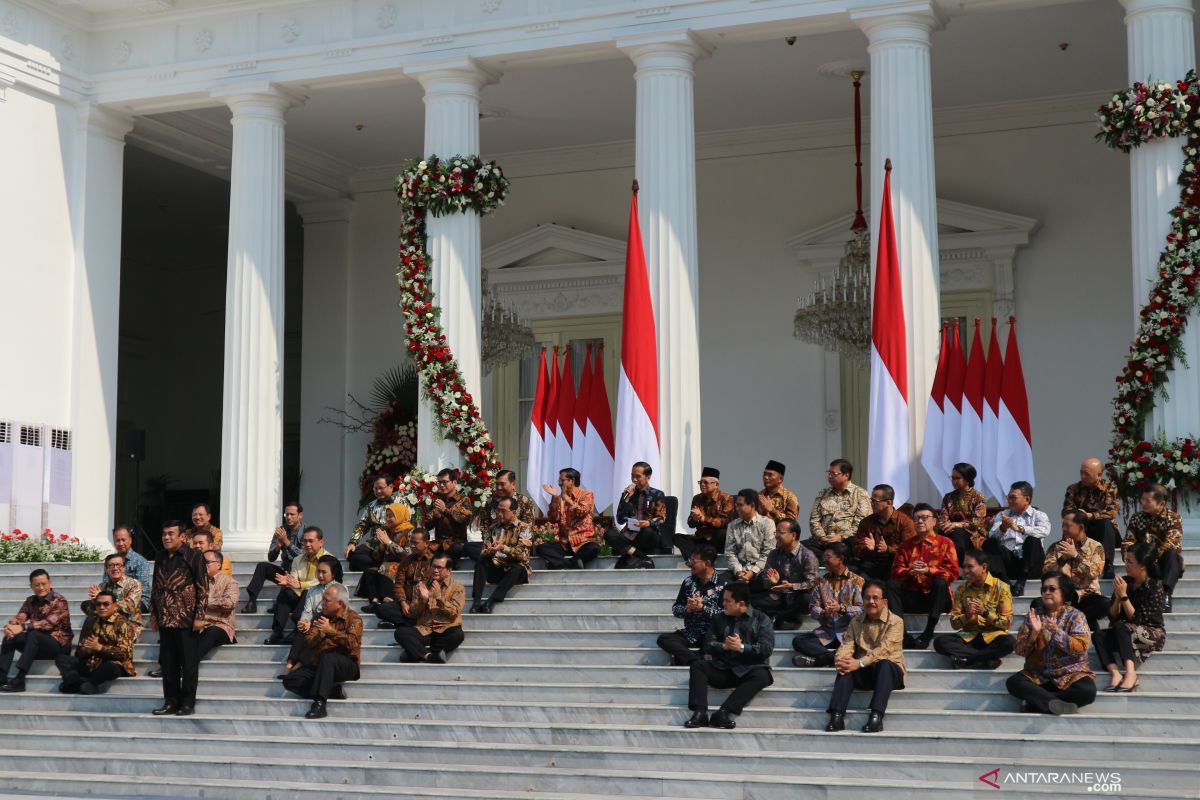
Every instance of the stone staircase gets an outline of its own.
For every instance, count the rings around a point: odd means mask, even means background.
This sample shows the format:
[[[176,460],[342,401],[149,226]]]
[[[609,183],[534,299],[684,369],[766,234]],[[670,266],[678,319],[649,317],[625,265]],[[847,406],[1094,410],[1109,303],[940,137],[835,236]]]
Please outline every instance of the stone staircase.
[[[657,571],[617,571],[603,558],[583,572],[536,571],[533,584],[517,588],[493,615],[465,615],[466,642],[445,665],[401,665],[390,631],[377,630],[374,616],[365,617],[362,680],[347,686],[348,700],[331,702],[329,719],[304,721],[308,702],[285,694],[276,676],[288,647],[262,645],[270,624],[266,614],[238,615],[239,643],[221,648],[202,665],[197,715],[189,718],[155,718],[148,714],[161,700],[160,683],[143,675],[157,658],[156,635],[148,630],[136,649],[139,677],[119,680],[102,696],[59,695],[53,664],[37,661],[24,694],[0,695],[0,792],[24,796],[267,798],[434,796],[441,798],[781,798],[926,797],[932,789],[956,798],[997,791],[979,780],[982,774],[1118,772],[1123,792],[1154,798],[1200,797],[1200,547],[1191,547],[1184,558],[1194,566],[1179,585],[1168,624],[1168,647],[1148,662],[1137,694],[1101,696],[1078,716],[1058,718],[1021,714],[1003,684],[1022,660],[1010,655],[1000,671],[952,670],[934,651],[906,652],[910,687],[893,695],[884,734],[859,734],[868,695],[856,692],[846,734],[823,733],[833,671],[792,668],[789,631],[777,634],[775,683],[751,703],[734,731],[685,730],[687,670],[669,667],[654,642],[659,633],[677,628],[669,608],[685,572],[677,558],[661,557]],[[101,572],[100,565],[45,564],[74,609]],[[7,618],[27,594],[28,564],[0,564],[0,616]],[[1005,796],[1097,795],[1088,783],[1004,783]],[[234,563],[238,581],[244,587],[254,563],[248,558]],[[1016,607],[1022,616],[1036,590],[1032,584]],[[469,590],[470,572],[455,573]]]

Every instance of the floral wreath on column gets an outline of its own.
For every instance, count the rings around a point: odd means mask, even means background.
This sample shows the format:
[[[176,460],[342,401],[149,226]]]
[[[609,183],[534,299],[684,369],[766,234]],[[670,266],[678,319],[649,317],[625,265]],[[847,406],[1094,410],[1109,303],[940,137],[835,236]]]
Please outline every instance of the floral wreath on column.
[[[460,486],[478,509],[491,498],[496,473],[503,467],[495,452],[494,444],[448,343],[440,322],[441,311],[431,287],[431,258],[427,250],[426,215],[442,216],[474,210],[484,217],[502,205],[511,184],[494,162],[483,162],[479,157],[457,155],[443,160],[434,155],[409,165],[395,182],[402,214],[400,262],[397,270],[408,350],[418,370],[422,395],[432,405],[437,433],[455,442],[465,461],[459,473]],[[397,487],[418,513],[432,504],[437,478],[417,466],[397,481]]]
[[[1113,437],[1109,455],[1118,488],[1123,496],[1134,500],[1151,482],[1174,486],[1175,491],[1200,492],[1200,451],[1193,435],[1168,442],[1161,432],[1151,440],[1144,439],[1147,417],[1158,395],[1165,397],[1168,373],[1177,361],[1186,365],[1182,336],[1190,312],[1199,305],[1197,268],[1200,263],[1200,89],[1194,69],[1176,83],[1135,83],[1132,88],[1115,93],[1111,102],[1098,109],[1101,132],[1095,137],[1111,148],[1127,153],[1143,144],[1167,137],[1184,137],[1184,163],[1178,179],[1181,189],[1180,201],[1171,211],[1171,225],[1146,304],[1140,310],[1137,330],[1121,375],[1116,378],[1117,393],[1114,399]]]

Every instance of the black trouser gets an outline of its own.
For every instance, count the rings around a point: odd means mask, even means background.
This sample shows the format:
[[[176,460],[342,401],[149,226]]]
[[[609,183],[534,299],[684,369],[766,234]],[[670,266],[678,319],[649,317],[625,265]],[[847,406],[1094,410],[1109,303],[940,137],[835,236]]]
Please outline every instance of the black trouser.
[[[657,640],[657,646],[663,650],[671,657],[673,665],[685,666],[703,658],[700,652],[700,642],[694,645],[689,642],[683,631],[679,630],[673,632],[660,635]]]
[[[927,636],[931,635],[942,614],[947,612],[951,606],[949,585],[945,578],[939,576],[932,579],[928,594],[905,586],[898,580],[889,580],[886,585],[890,612],[899,614],[924,612],[928,614],[927,621],[923,634]]]
[[[0,678],[7,678],[16,650],[21,650],[21,655],[17,665],[17,674],[20,678],[26,675],[35,659],[53,659],[67,651],[67,647],[60,645],[58,641],[48,634],[38,630],[30,630],[5,640],[0,645]]]
[[[827,545],[823,543],[814,536],[806,539],[800,543],[815,554],[818,562],[823,564],[823,555]]]
[[[831,638],[828,644],[823,643],[814,631],[793,636],[792,645],[794,650],[799,653],[813,658],[819,666],[831,666],[834,662],[835,652],[841,644],[836,638]]]
[[[771,617],[776,624],[783,622],[799,622],[809,613],[810,595],[808,591],[793,591],[772,595],[767,584],[763,573],[759,573],[749,583],[751,594],[751,605]]]
[[[659,533],[652,527],[646,527],[636,532],[633,539],[628,538],[625,530],[609,530],[604,535],[605,541],[617,557],[625,557],[630,546],[636,550],[635,557],[651,557],[656,553],[659,542]]]
[[[363,572],[375,565],[375,561],[371,550],[364,545],[359,544],[347,559],[348,571],[356,571]]]
[[[328,700],[335,684],[357,680],[359,676],[359,664],[348,655],[334,652],[327,652],[320,655],[317,667],[304,665],[293,670],[283,678],[283,685],[286,690],[307,698],[318,700]]]
[[[881,660],[863,668],[837,675],[827,712],[846,712],[854,689],[874,691],[868,708],[881,714],[885,713],[892,690],[904,688],[903,674],[899,666],[890,660]]]
[[[1045,558],[1042,540],[1028,535],[1022,545],[1022,550],[1019,554],[1005,547],[997,538],[989,538],[985,541],[982,549],[994,558],[990,560],[993,571],[997,576],[1010,581],[1023,581],[1040,578]]]
[[[1105,571],[1113,570],[1116,545],[1119,537],[1115,526],[1111,520],[1089,520],[1085,527],[1088,538],[1101,543],[1105,554]]]
[[[726,545],[727,531],[724,527],[716,530],[711,539],[702,538],[698,536],[675,533],[673,537],[674,546],[678,548],[684,559],[688,560],[694,552],[708,546],[713,547],[718,554],[723,553]]]
[[[1168,548],[1157,561],[1157,569],[1166,594],[1172,595],[1176,584],[1183,572],[1181,557],[1179,552]]]
[[[1005,685],[1010,694],[1024,701],[1033,709],[1044,714],[1050,713],[1049,702],[1055,698],[1082,707],[1094,702],[1096,694],[1096,685],[1092,678],[1082,678],[1064,689],[1057,689],[1053,683],[1043,684],[1036,683],[1022,673],[1016,673],[1009,677]]]
[[[498,565],[491,560],[476,562],[474,571],[472,593],[473,600],[477,602],[482,600],[486,584],[491,583],[497,584],[489,597],[490,603],[502,603],[509,592],[516,585],[529,582],[527,572],[523,566],[517,565],[506,567]]]
[[[937,636],[933,641],[935,651],[950,658],[964,659],[972,665],[993,660],[999,660],[1013,651],[1015,644],[1015,638],[1007,633],[994,638],[990,643],[985,642],[983,635],[977,633],[969,643],[956,633],[948,633]]]
[[[448,653],[455,649],[463,643],[465,636],[461,626],[453,626],[440,633],[432,632],[428,635],[422,635],[416,627],[409,627],[397,628],[394,634],[395,641],[404,651],[405,661],[412,662],[419,662],[423,660],[426,653],[430,651]]]
[[[537,554],[547,562],[548,568],[553,569],[563,569],[574,561],[583,564],[589,563],[599,555],[600,550],[598,545],[590,541],[583,544],[571,555],[559,542],[554,541],[538,545],[535,549]]]
[[[283,633],[289,618],[297,619],[302,610],[308,590],[304,590],[298,595],[289,588],[281,588],[276,600],[275,610],[272,622],[272,631],[277,635]]]
[[[246,589],[247,595],[250,600],[256,600],[267,580],[274,582],[275,576],[286,574],[286,571],[279,566],[273,563],[264,561],[256,564],[255,571]]]
[[[478,542],[468,542],[464,545],[463,556],[477,563],[481,560],[481,555],[483,547],[483,541]]]
[[[752,666],[744,676],[739,677],[732,670],[719,668],[707,661],[697,660],[690,663],[689,686],[689,708],[693,711],[708,711],[708,686],[720,689],[730,688],[734,689],[720,707],[721,711],[731,714],[740,714],[748,703],[763,689],[773,683],[773,679],[770,668],[765,665]]]
[[[1096,652],[1102,667],[1107,670],[1114,666],[1123,671],[1126,661],[1131,661],[1136,665],[1142,662],[1133,645],[1130,627],[1122,622],[1118,621],[1110,624],[1107,629],[1100,631],[1094,635],[1093,640]]]
[[[405,615],[400,602],[394,600],[390,602],[382,602],[375,605],[375,615],[382,621],[389,622],[398,627],[404,625],[410,625],[414,623],[414,619]]]
[[[214,649],[231,643],[231,640],[226,632],[222,628],[215,626],[209,626],[199,633],[196,646],[197,652],[197,661],[202,660]]]
[[[378,565],[363,571],[354,593],[355,597],[371,600],[381,599],[392,595],[394,590],[395,582],[380,571]]]
[[[129,675],[120,664],[110,660],[104,660],[93,669],[89,669],[81,658],[63,653],[54,658],[56,665],[62,677],[60,691],[64,693],[77,693],[84,682],[89,682],[98,687],[108,682]]]
[[[463,557],[466,553],[467,541],[460,539],[439,539],[440,545],[440,553],[447,556],[451,570],[456,569],[459,559]]]
[[[159,636],[159,661],[162,671],[163,696],[166,704],[178,706],[195,706],[198,680],[197,634],[189,628],[160,628],[158,632]]]
[[[884,581],[890,580],[894,558],[894,554],[886,553],[881,554],[873,553],[850,561],[849,566],[851,570],[864,577]]]

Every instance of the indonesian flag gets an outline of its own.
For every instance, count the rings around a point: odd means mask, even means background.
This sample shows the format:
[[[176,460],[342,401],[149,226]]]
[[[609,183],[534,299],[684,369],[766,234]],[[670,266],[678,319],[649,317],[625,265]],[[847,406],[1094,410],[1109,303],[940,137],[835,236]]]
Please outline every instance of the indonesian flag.
[[[943,411],[949,344],[947,323],[942,324],[938,361],[928,403],[921,462],[930,479],[938,491],[944,495],[952,490],[948,472],[944,469],[942,461],[942,446],[944,419]]]
[[[549,393],[546,372],[546,348],[542,346],[539,363],[535,396],[532,408],[525,481],[530,495],[540,510],[544,513],[548,510],[548,500],[541,490],[544,479],[542,462],[544,457],[545,443],[545,427],[546,401]]]
[[[998,479],[996,466],[997,454],[998,418],[1003,372],[1003,363],[998,338],[996,318],[993,318],[988,351],[984,387],[984,412],[982,428],[982,455],[979,467],[980,488],[982,493],[1002,501],[1006,498],[1007,490]]]
[[[572,349],[567,345],[558,382],[557,411],[558,437],[555,451],[556,471],[565,468],[578,466],[573,463],[575,393],[574,388],[574,374],[572,364]]]
[[[879,241],[873,300],[868,464],[870,485],[889,483],[895,490],[895,506],[903,505],[909,497],[909,438],[905,317],[890,194],[890,177],[891,163],[887,160],[881,204],[882,209],[878,235]]]
[[[650,465],[654,473],[658,473],[660,464],[660,444],[658,426],[657,356],[654,313],[638,219],[637,188],[635,181],[630,213],[624,286],[621,360],[619,378],[613,474],[609,496],[597,503],[617,501],[616,493],[625,486],[631,465],[642,460]]]
[[[592,380],[592,347],[589,343],[586,349],[578,393],[575,399],[573,422],[573,429],[571,465],[582,471],[583,467],[586,462],[586,432]]]
[[[981,321],[976,319],[971,349],[964,382],[961,418],[959,460],[977,467],[977,473],[982,462],[982,422],[984,398],[985,369],[985,360],[981,332]]]
[[[558,368],[558,345],[553,348],[552,360],[549,364],[548,382],[549,387],[544,414],[545,436],[542,464],[542,484],[557,486],[558,470],[563,466],[557,463],[558,449],[558,421],[557,416],[559,375]],[[544,499],[548,508],[549,500],[548,496]]]
[[[956,319],[952,324],[949,353],[947,361],[947,374],[943,407],[942,465],[948,476],[953,470],[953,466],[959,462],[961,433],[961,409],[966,367],[959,332],[959,323]]]
[[[1000,401],[997,417],[997,452],[996,475],[1001,485],[1007,488],[1016,481],[1026,481],[1035,486],[1031,431],[1026,388],[1018,349],[1014,317],[1009,317],[1010,329],[1004,361]]]
[[[592,490],[596,499],[596,512],[603,512],[613,495],[614,445],[612,414],[604,374],[603,345],[595,353],[592,370],[592,382],[588,405],[585,460],[581,469],[583,479]]]

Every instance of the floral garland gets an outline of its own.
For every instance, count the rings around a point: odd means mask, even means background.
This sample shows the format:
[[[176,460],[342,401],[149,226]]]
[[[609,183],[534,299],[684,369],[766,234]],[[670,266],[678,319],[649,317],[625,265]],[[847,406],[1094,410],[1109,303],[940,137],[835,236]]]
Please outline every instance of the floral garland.
[[[1182,335],[1189,312],[1199,304],[1197,266],[1200,262],[1200,87],[1193,69],[1178,83],[1134,84],[1132,88],[1119,92],[1097,112],[1101,131],[1095,138],[1126,154],[1141,144],[1167,137],[1185,136],[1183,168],[1180,173],[1181,200],[1171,211],[1172,222],[1147,303],[1140,311],[1137,331],[1121,375],[1116,378],[1117,393],[1114,399],[1113,438],[1109,453],[1118,488],[1125,498],[1136,498],[1149,483],[1159,483],[1192,493],[1200,492],[1200,449],[1192,436],[1169,441],[1160,433],[1152,441],[1144,439],[1147,419],[1156,395],[1166,396],[1167,373],[1177,361],[1184,363]]]
[[[456,156],[442,160],[435,155],[410,165],[395,181],[402,214],[400,263],[397,273],[401,290],[400,306],[404,316],[408,349],[418,369],[423,396],[432,406],[438,433],[453,440],[466,461],[459,475],[461,488],[478,508],[486,504],[491,495],[495,478],[502,465],[496,455],[494,444],[445,337],[431,284],[431,258],[427,250],[426,215],[442,216],[474,210],[484,217],[502,205],[511,184],[494,162],[484,162],[476,156]],[[433,503],[434,477],[416,466],[396,484],[418,513]]]

